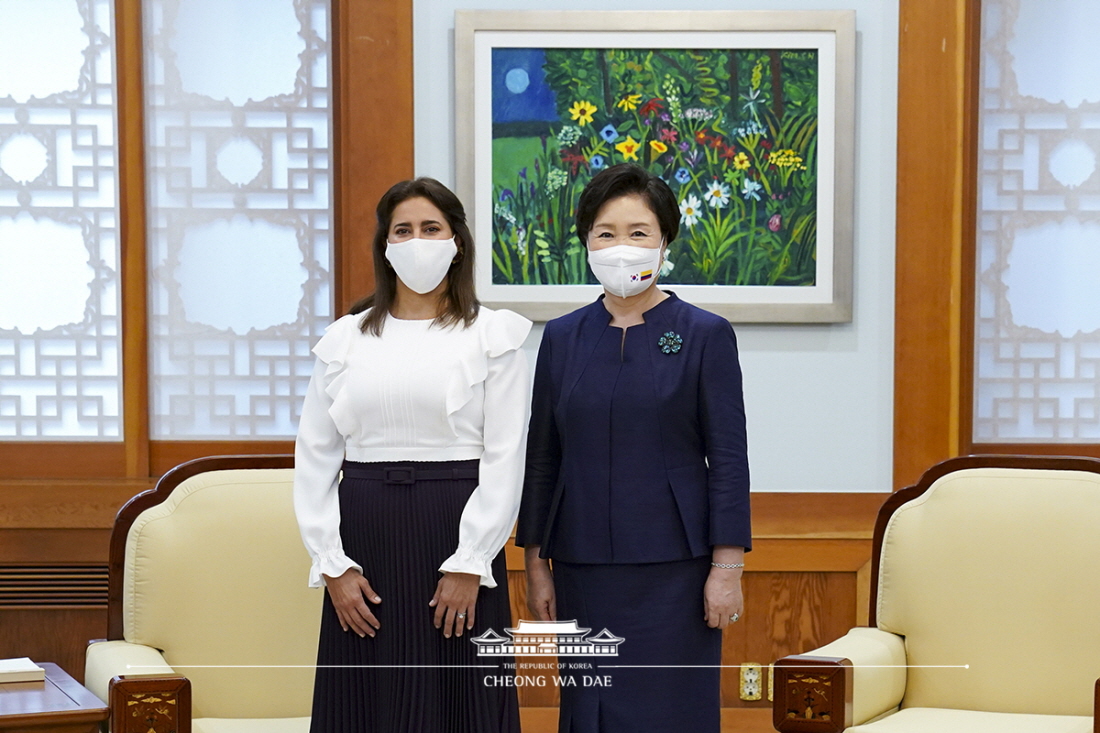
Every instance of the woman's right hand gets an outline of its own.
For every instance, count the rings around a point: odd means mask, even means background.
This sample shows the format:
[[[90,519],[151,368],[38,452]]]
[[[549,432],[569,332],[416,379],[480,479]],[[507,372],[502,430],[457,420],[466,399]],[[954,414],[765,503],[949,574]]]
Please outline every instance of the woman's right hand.
[[[527,606],[537,620],[550,621],[556,621],[556,598],[552,574],[549,560],[539,557],[540,546],[525,547],[525,560],[527,583]]]
[[[345,632],[351,629],[361,637],[369,635],[373,637],[381,625],[363,599],[368,599],[377,605],[382,600],[374,591],[365,577],[355,568],[350,568],[337,578],[324,575],[325,584],[338,616],[341,626]]]

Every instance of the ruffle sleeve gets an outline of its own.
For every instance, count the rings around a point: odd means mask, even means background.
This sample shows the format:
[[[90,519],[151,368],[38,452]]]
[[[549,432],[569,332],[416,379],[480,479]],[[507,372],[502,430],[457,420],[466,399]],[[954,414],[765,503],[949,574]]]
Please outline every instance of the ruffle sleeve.
[[[354,339],[359,332],[359,322],[362,316],[349,314],[342,317],[330,325],[323,336],[313,348],[313,353],[325,364],[324,381],[324,391],[331,401],[328,411],[339,433],[345,436],[352,434],[356,424],[356,416],[349,406],[348,400],[340,397],[347,383],[347,356]]]
[[[485,320],[482,330],[483,341],[488,357],[497,357],[509,351],[520,348],[526,339],[533,325],[530,320],[510,310],[504,310],[494,311],[483,308],[480,313],[479,320],[487,315],[492,316]]]
[[[477,327],[481,354],[469,359],[463,359],[449,385],[445,403],[448,423],[451,432],[455,433],[454,416],[475,396],[474,388],[485,381],[489,371],[488,358],[498,357],[508,352],[520,349],[532,327],[532,322],[523,316],[508,310],[496,311],[481,307],[474,329]]]
[[[304,544],[312,559],[309,581],[311,587],[323,586],[323,575],[338,577],[351,567],[362,569],[344,553],[339,531],[340,517],[338,494],[338,478],[344,455],[344,440],[331,418],[331,399],[324,388],[330,363],[319,357],[316,361],[303,403],[295,446],[295,463],[293,497],[295,511]],[[336,340],[332,339],[323,351],[327,351]]]

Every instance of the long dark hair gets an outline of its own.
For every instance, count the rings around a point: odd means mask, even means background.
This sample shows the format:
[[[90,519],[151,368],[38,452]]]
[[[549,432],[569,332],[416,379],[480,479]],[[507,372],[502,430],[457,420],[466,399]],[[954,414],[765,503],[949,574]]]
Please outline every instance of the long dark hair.
[[[405,200],[419,197],[428,200],[443,213],[455,237],[459,253],[446,274],[447,285],[443,295],[444,310],[435,320],[436,325],[447,326],[460,324],[467,328],[476,321],[479,305],[474,288],[474,242],[466,221],[464,207],[456,195],[437,180],[426,176],[397,183],[382,196],[376,208],[377,223],[372,245],[376,287],[375,292],[354,303],[349,310],[350,315],[370,310],[360,321],[360,331],[377,336],[381,335],[385,319],[392,311],[396,293],[397,276],[385,256],[388,234],[394,209]]]

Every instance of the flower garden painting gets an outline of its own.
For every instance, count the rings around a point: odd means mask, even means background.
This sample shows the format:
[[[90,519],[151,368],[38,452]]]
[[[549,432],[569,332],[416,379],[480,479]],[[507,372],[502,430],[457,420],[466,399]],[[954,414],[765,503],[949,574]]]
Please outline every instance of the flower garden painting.
[[[818,185],[818,51],[814,49],[688,49],[492,48],[492,283],[506,285],[584,284],[597,282],[588,270],[584,245],[575,237],[574,206],[585,184],[601,169],[620,162],[637,163],[667,182],[678,199],[681,216],[680,236],[670,246],[661,277],[666,284],[806,287],[816,284]]]

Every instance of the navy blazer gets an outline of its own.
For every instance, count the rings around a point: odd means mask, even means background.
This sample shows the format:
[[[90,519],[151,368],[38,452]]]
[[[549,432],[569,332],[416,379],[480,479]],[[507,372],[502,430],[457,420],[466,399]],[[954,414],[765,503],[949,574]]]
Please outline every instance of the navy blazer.
[[[751,549],[749,479],[742,383],[734,331],[725,319],[687,303],[668,292],[669,298],[644,315],[645,337],[654,347],[649,351],[655,403],[651,412],[653,420],[641,428],[653,431],[651,444],[660,445],[664,476],[674,496],[679,517],[647,517],[649,522],[680,522],[692,557],[709,555],[714,545],[733,545]],[[571,477],[582,477],[607,461],[607,455],[576,439],[565,418],[565,405],[612,317],[600,300],[546,324],[536,363],[524,485],[516,538],[518,546],[541,545],[540,557],[555,558],[555,545],[570,545],[570,562],[602,562],[599,538],[567,537],[571,527],[559,525],[561,501]],[[658,347],[661,336],[670,331],[682,337],[681,351],[668,355]],[[667,560],[682,559],[673,555],[683,549],[669,547]]]

